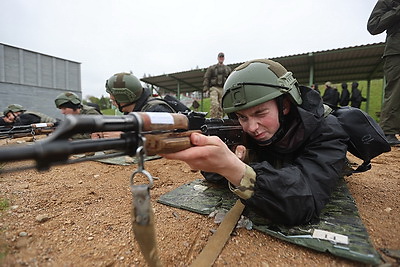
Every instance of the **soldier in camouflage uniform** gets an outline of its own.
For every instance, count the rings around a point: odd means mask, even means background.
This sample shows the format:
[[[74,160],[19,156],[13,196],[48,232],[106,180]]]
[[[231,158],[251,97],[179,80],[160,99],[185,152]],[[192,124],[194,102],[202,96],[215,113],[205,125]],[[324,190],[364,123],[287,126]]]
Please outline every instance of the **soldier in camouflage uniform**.
[[[138,78],[131,74],[122,72],[112,75],[106,82],[106,91],[109,95],[114,106],[118,107],[119,111],[126,115],[131,112],[162,112],[175,113],[174,109],[165,101],[161,99],[153,97],[149,89],[143,88]],[[100,133],[92,133],[92,139],[103,138],[110,138],[119,137],[120,133],[116,132],[104,132]]]
[[[211,105],[209,115],[210,118],[223,118],[223,112],[221,107],[221,103],[223,91],[223,87],[227,78],[231,72],[231,68],[223,64],[224,60],[224,53],[218,53],[218,63],[209,67],[206,72],[204,76],[203,87],[203,92],[210,91],[210,99]]]
[[[106,82],[106,92],[110,94],[110,98],[114,105],[118,107],[119,111],[125,114],[132,112],[175,112],[173,108],[164,101],[153,97],[149,89],[143,88],[138,78],[133,75],[129,73],[117,73],[110,77]]]
[[[72,115],[101,115],[100,111],[97,111],[95,107],[88,106],[81,103],[81,99],[75,93],[71,92],[64,92],[57,96],[55,100],[55,104],[58,109],[60,109],[61,113],[65,115],[71,114]],[[87,133],[78,134],[74,135],[71,139],[90,139],[92,134]]]
[[[324,107],[320,95],[310,88],[298,85],[296,79],[280,64],[270,60],[260,59],[247,62],[237,67],[230,75],[225,84],[222,105],[225,113],[231,118],[237,118],[248,138],[246,146],[238,146],[234,154],[221,139],[215,136],[207,136],[195,133],[190,136],[193,147],[179,152],[163,155],[165,158],[185,161],[193,169],[216,173],[229,182],[230,189],[240,197],[246,208],[255,212],[275,223],[287,225],[298,225],[317,220],[322,209],[328,202],[331,193],[335,188],[345,166],[348,136],[334,115],[324,116]],[[248,160],[244,161],[246,153]]]
[[[380,125],[391,145],[399,145],[400,141],[397,139],[396,134],[400,134],[400,49],[400,0],[378,0],[369,18],[367,26],[368,31],[373,35],[380,34],[386,30],[386,43],[383,56],[384,60],[384,72],[386,80],[386,84],[384,92],[384,100],[381,111],[380,120]]]
[[[7,121],[11,123],[11,124],[15,126],[35,124],[36,123],[56,123],[56,119],[49,116],[45,114],[39,112],[26,110],[24,107],[18,104],[11,104],[5,109],[3,113],[6,118],[7,116]]]

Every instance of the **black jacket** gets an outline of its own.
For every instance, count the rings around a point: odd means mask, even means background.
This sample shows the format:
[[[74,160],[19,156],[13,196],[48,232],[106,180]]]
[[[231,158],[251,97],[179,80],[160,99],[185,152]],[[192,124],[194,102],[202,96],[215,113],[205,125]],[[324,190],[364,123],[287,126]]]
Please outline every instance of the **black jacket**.
[[[336,88],[328,87],[325,91],[322,97],[323,100],[325,104],[329,105],[333,107],[336,107],[339,101],[339,97],[340,95]]]
[[[285,136],[278,142],[269,146],[248,145],[256,159],[256,160],[249,164],[256,172],[256,178],[254,194],[251,198],[243,201],[247,207],[276,223],[291,225],[303,224],[317,218],[329,199],[331,193],[334,189],[344,167],[347,148],[348,136],[340,125],[336,117],[329,115],[325,118],[323,105],[320,96],[310,88],[301,87],[303,102],[301,106],[292,106],[291,112],[286,118]]]
[[[347,88],[342,88],[342,92],[340,96],[339,105],[342,106],[348,106],[350,99],[350,94]]]
[[[142,94],[138,100],[137,101],[135,106],[133,110],[133,112],[164,112],[173,113],[175,112],[168,104],[163,101],[158,101],[153,104],[149,105],[149,100],[154,99],[151,95],[151,93],[149,89],[145,88]]]
[[[367,100],[367,99],[363,97],[361,91],[357,88],[352,88],[352,92],[350,100],[351,102],[351,107],[360,108],[362,102]]]

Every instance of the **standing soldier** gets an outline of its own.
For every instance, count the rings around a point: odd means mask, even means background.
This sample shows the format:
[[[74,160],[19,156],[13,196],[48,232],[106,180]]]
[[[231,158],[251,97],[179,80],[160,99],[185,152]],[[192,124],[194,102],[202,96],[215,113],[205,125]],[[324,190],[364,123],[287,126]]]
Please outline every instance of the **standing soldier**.
[[[224,83],[231,72],[231,68],[223,64],[224,60],[224,53],[220,52],[218,55],[218,63],[209,67],[206,72],[204,76],[203,86],[203,92],[210,91],[210,99],[211,103],[210,112],[210,118],[223,118],[223,112],[221,107],[221,103]]]
[[[349,94],[347,83],[343,82],[341,85],[342,89],[341,95],[340,96],[339,105],[342,106],[348,106],[350,99],[350,92]]]
[[[350,99],[351,103],[351,107],[359,108],[361,107],[361,103],[367,101],[367,99],[363,97],[360,89],[358,89],[358,82],[353,82],[352,85],[352,91]]]
[[[324,103],[332,107],[336,107],[339,101],[340,94],[339,93],[336,87],[333,87],[331,82],[329,81],[328,80],[325,84],[325,91],[322,97]]]
[[[400,145],[400,140],[397,139],[396,134],[400,134],[400,107],[399,103],[400,99],[400,0],[378,0],[371,14],[367,24],[368,31],[373,35],[379,34],[386,31],[386,43],[383,56],[384,60],[384,65],[383,69],[386,80],[386,85],[384,91],[384,100],[382,106],[380,118],[380,125],[386,137],[391,145]]]

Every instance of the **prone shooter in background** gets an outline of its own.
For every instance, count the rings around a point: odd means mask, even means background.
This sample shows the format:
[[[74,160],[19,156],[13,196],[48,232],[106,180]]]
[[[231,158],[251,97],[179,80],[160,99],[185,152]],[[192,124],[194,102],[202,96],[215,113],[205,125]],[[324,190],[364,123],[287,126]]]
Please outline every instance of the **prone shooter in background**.
[[[14,126],[28,125],[38,123],[56,123],[57,121],[56,119],[49,116],[45,114],[39,112],[27,110],[21,105],[17,104],[10,104],[4,111],[3,113],[9,123],[10,124]]]

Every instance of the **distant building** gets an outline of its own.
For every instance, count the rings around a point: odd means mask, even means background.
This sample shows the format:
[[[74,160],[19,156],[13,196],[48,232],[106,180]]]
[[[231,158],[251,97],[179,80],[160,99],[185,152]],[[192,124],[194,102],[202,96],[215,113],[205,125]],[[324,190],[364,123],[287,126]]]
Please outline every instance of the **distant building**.
[[[57,118],[62,118],[62,116],[55,106],[54,101],[57,95],[64,91],[71,91],[82,97],[81,82],[81,63],[43,54],[12,46],[0,43],[0,111],[8,106],[7,105],[15,103],[23,105],[27,109],[44,113]]]

